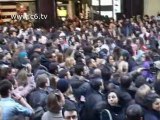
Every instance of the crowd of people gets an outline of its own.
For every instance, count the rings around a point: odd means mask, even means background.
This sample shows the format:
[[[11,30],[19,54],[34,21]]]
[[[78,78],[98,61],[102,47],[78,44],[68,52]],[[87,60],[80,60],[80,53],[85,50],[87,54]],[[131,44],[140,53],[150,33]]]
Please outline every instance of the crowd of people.
[[[31,23],[23,24],[16,22],[9,23],[0,26],[0,104],[0,119],[5,120],[23,120],[27,119],[32,120],[160,120],[160,60],[160,22],[158,17],[145,15],[144,17],[138,16],[130,18],[123,17],[122,19],[116,21],[111,18],[109,22],[100,20],[92,21],[90,20],[68,19],[58,28],[51,27],[50,29],[38,28],[34,28]]]

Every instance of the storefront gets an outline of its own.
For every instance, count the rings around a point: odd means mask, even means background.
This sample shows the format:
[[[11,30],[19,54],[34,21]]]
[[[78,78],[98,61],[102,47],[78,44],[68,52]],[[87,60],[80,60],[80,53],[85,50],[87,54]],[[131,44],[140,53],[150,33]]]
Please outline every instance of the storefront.
[[[36,12],[36,0],[0,0],[0,18],[1,22],[6,23],[4,22],[9,22],[14,18],[10,18],[14,15],[23,14],[23,13],[30,14],[35,14]]]
[[[68,15],[68,3],[70,3],[66,0],[57,0],[57,4],[56,2],[57,6],[57,15],[58,19],[60,19],[64,21],[67,17]],[[70,9],[71,9],[71,8],[70,7]]]

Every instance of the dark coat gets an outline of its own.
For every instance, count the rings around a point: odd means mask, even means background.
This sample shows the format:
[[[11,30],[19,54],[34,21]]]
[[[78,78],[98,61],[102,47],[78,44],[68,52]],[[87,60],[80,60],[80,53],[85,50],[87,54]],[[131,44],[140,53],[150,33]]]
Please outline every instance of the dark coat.
[[[124,107],[122,106],[112,106],[108,105],[107,108],[110,112],[112,116],[112,119],[115,120],[124,120],[125,118],[124,112],[125,114]]]
[[[144,120],[160,120],[160,113],[157,111],[149,110],[145,110],[144,115]]]
[[[79,76],[74,76],[70,81],[71,87],[72,85],[73,93],[77,101],[79,101],[81,96],[85,96],[84,97],[89,93],[90,93],[91,88],[88,80],[84,78],[82,78]]]
[[[103,101],[104,101],[104,97],[102,93],[101,95],[101,93],[97,91],[93,91],[90,95],[86,97],[85,108],[84,113],[85,111],[85,114],[83,120],[98,120],[99,119],[99,115],[98,117],[96,113],[95,115],[96,110],[95,112],[95,105]]]
[[[46,91],[41,89],[38,89],[32,92],[27,96],[27,99],[28,103],[32,106],[30,107],[36,108],[40,106],[42,106],[45,110],[46,108],[47,99],[49,92]]]

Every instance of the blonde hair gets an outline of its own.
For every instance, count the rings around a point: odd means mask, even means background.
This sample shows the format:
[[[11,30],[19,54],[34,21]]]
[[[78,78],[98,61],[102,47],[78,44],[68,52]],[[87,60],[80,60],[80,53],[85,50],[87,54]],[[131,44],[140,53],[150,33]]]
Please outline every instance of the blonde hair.
[[[128,68],[129,66],[127,62],[123,61],[121,61],[118,65],[118,72],[125,73],[129,72],[128,71]]]
[[[74,66],[76,61],[75,60],[73,57],[67,57],[65,61],[65,66],[69,68]]]
[[[28,80],[27,71],[23,69],[19,71],[16,77],[17,83],[18,81],[18,86],[22,86],[20,85],[25,86],[27,84]]]

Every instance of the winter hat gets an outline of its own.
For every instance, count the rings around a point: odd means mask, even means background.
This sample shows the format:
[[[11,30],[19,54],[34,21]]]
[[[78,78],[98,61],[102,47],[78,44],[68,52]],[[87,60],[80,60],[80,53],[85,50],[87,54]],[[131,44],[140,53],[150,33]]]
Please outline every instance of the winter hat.
[[[28,56],[27,52],[23,51],[24,52],[20,52],[18,55],[19,58],[27,58]]]
[[[64,93],[68,90],[69,86],[69,84],[68,80],[64,79],[60,79],[57,83],[57,89],[58,89],[63,93]]]

